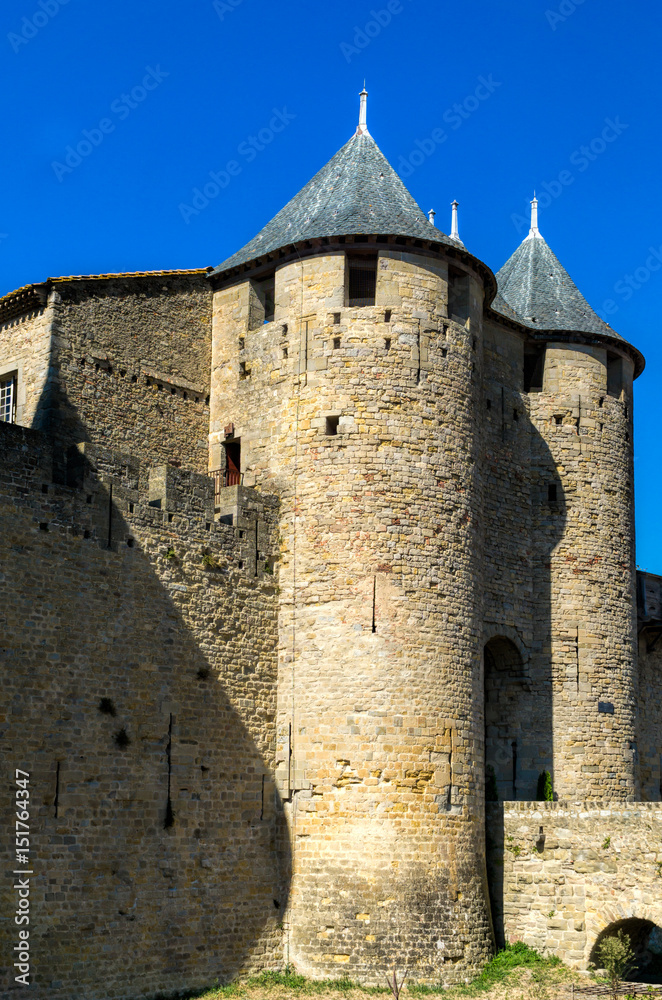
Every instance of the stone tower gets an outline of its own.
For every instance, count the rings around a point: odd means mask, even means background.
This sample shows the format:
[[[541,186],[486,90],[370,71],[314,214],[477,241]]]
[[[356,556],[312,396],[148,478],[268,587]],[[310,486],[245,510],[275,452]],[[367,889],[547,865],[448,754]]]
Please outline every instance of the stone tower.
[[[452,237],[444,236],[421,212],[368,133],[363,92],[356,134],[250,243],[215,270],[210,441],[211,470],[280,497],[278,779],[289,823],[293,863],[286,927],[286,958],[307,974],[376,978],[384,964],[406,965],[419,979],[455,981],[480,965],[492,946],[484,860],[484,794],[487,763],[506,798],[535,799],[537,775],[549,768],[558,792],[621,798],[634,795],[634,701],[631,441],[628,436],[631,380],[640,357],[593,313],[532,223],[531,233],[497,279],[459,240],[455,203]]]
[[[279,732],[279,780],[289,819],[294,855],[288,922],[288,958],[307,974],[377,977],[385,960],[410,967],[421,978],[455,978],[478,966],[490,950],[490,936],[483,857],[481,594],[480,350],[484,287],[494,281],[487,269],[426,219],[376,145],[362,120],[355,135],[251,243],[215,271],[211,415],[211,467],[229,467],[239,453],[243,482],[281,497]]]

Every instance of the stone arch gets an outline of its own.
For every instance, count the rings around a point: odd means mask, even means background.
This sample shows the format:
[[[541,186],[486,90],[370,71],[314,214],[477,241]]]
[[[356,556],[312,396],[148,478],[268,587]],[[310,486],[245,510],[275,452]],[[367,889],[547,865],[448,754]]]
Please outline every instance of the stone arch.
[[[534,761],[537,756],[536,747],[531,747],[528,735],[528,724],[532,710],[532,693],[530,679],[524,657],[519,647],[510,636],[498,634],[488,640],[484,647],[485,739],[486,792],[488,800],[494,800],[495,794],[500,801],[522,799],[535,799],[538,773]]]
[[[662,928],[652,920],[639,916],[628,916],[611,922],[597,935],[590,952],[589,961],[597,967],[601,965],[598,953],[600,946],[605,939],[616,935],[621,931],[628,937],[635,956],[633,969],[626,973],[626,978],[630,981],[643,981],[649,983],[662,983]]]

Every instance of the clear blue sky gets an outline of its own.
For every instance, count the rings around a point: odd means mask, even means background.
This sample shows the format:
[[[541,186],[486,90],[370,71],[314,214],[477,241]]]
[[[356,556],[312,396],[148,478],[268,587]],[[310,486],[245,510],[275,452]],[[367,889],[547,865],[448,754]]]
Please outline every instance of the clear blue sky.
[[[436,209],[438,226],[448,231],[451,200],[460,201],[461,234],[469,249],[497,271],[526,233],[521,222],[533,190],[550,192],[541,205],[541,231],[596,310],[608,303],[610,324],[644,352],[649,366],[635,387],[638,564],[662,574],[660,530],[659,391],[662,384],[662,355],[658,332],[662,277],[650,247],[662,254],[662,216],[657,165],[660,157],[660,56],[662,8],[644,0],[532,0],[444,2],[437,0],[336,0],[323,4],[258,0],[116,0],[109,4],[79,0],[5,0],[0,11],[1,96],[5,151],[1,161],[0,293],[54,275],[215,265],[252,237],[354,132],[358,91],[367,79],[370,131],[396,169],[420,149],[406,183],[423,210]],[[226,186],[206,204],[192,194],[234,161]],[[447,139],[433,148],[433,130],[443,128]],[[83,141],[81,163],[66,152]],[[601,139],[607,118],[616,125]]]

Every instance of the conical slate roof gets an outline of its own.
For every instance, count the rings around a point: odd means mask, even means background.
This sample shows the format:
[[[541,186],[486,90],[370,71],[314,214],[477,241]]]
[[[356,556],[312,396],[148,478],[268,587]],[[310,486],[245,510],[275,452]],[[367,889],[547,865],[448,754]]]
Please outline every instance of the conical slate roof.
[[[588,333],[621,340],[621,336],[600,319],[576,286],[545,240],[536,229],[524,241],[496,275],[499,294],[525,325],[533,329]],[[499,312],[508,315],[498,304],[498,295],[492,307]]]
[[[284,208],[244,247],[217,267],[213,273],[217,274],[279,249],[304,240],[361,234],[390,235],[421,238],[452,246],[457,245],[430,223],[367,131],[360,129]]]

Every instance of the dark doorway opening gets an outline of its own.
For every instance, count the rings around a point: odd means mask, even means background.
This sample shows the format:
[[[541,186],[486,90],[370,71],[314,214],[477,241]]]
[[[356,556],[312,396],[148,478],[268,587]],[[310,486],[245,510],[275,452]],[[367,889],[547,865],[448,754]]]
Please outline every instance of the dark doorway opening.
[[[226,441],[224,445],[226,461],[225,472],[225,485],[230,486],[239,485],[241,482],[241,445],[240,438],[232,441]]]

